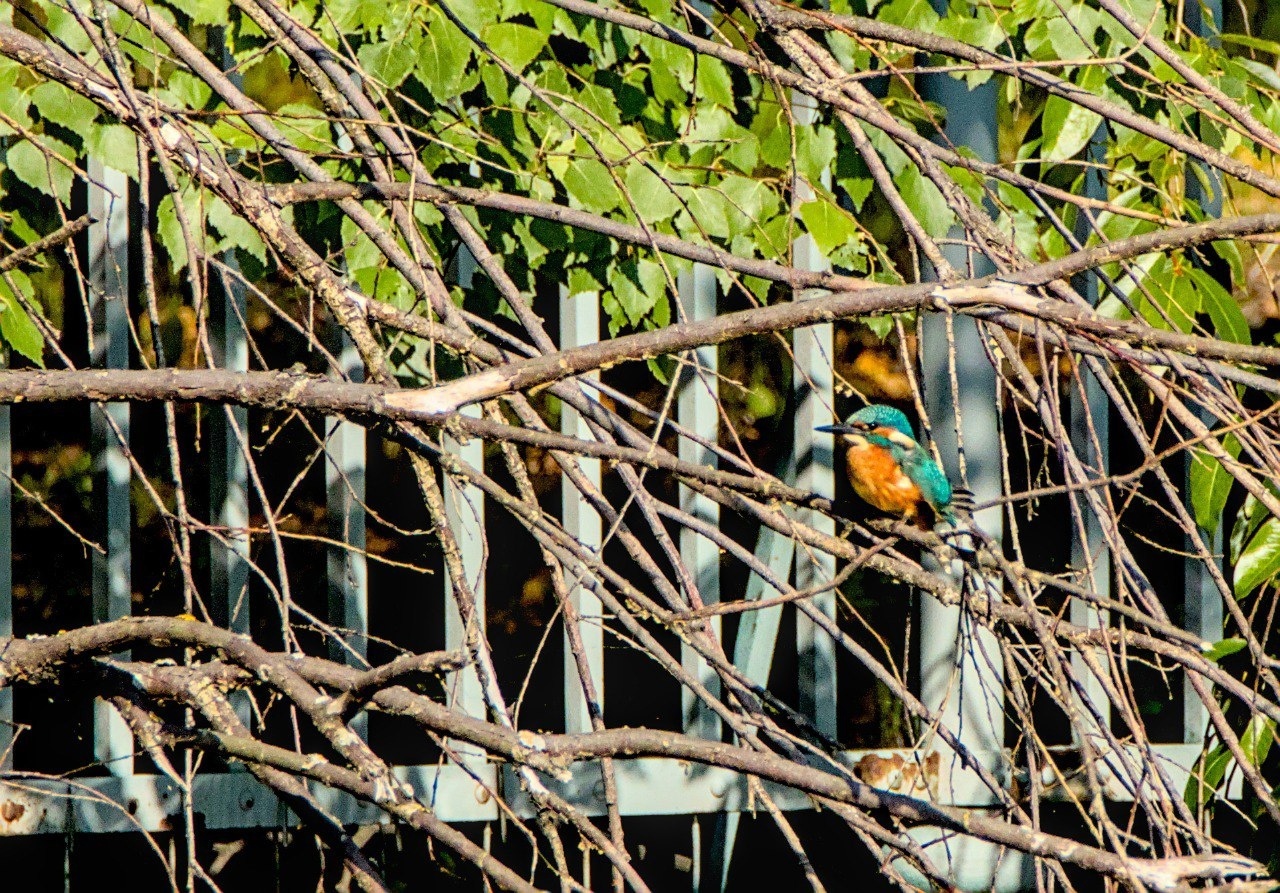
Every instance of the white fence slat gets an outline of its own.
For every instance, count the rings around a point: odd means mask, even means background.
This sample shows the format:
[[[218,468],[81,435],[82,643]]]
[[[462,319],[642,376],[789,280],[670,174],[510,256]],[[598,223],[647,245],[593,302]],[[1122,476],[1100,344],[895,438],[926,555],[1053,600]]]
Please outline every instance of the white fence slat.
[[[793,337],[795,368],[793,386],[795,405],[794,451],[796,463],[795,486],[806,491],[829,495],[834,494],[833,443],[830,435],[816,433],[815,427],[833,424],[834,326],[825,323],[795,330]],[[835,642],[803,613],[797,613],[797,643],[799,667],[799,710],[811,717],[817,729],[834,739],[837,725]],[[837,563],[832,555],[804,548],[796,548],[795,587],[802,590],[833,580]],[[815,271],[829,269],[829,263],[806,232],[793,242],[793,263],[798,269]],[[792,96],[792,113],[797,127],[805,127],[817,120],[816,100],[798,93]],[[836,532],[833,518],[809,509],[796,513],[799,521],[828,536]],[[813,597],[809,603],[829,617],[835,618],[836,593],[830,590]],[[797,176],[794,187],[796,206],[813,198],[812,186]],[[798,301],[826,294],[817,290],[807,290],[796,295]],[[824,172],[824,180],[829,186],[830,172]]]
[[[93,552],[92,603],[95,623],[130,616],[132,599],[131,572],[131,467],[125,451],[129,436],[130,408],[127,403],[97,404],[89,407],[95,517],[105,555]],[[127,175],[96,160],[90,160],[89,212],[96,220],[88,229],[89,302],[91,338],[90,364],[105,368],[127,368],[129,364],[130,329],[129,320],[129,187]],[[108,703],[98,699],[94,705],[94,754],[112,774],[127,775],[132,772],[133,739],[125,722]]]
[[[717,442],[719,427],[718,396],[718,351],[714,345],[689,352],[690,368],[682,369],[677,414],[681,425],[711,443]],[[682,527],[679,536],[681,559],[692,578],[705,605],[720,601],[720,551],[717,545],[692,530]],[[717,284],[713,269],[705,265],[697,264],[678,277],[679,298],[688,318],[695,321],[713,318],[717,312]],[[720,719],[687,688],[682,688],[682,714],[686,733],[706,738],[720,739]],[[678,487],[681,510],[711,525],[719,526],[719,504],[682,484]],[[682,644],[681,652],[683,668],[702,681],[714,695],[720,692],[719,678],[689,645]],[[679,439],[678,458],[700,466],[717,467],[719,461],[712,450],[688,438]],[[720,617],[713,617],[707,622],[718,639],[721,627]]]
[[[598,597],[582,584],[573,585],[572,568],[565,569],[571,585],[569,596],[571,603],[581,618],[579,626],[582,643],[600,708],[604,707],[605,689],[603,650],[602,606]],[[563,288],[560,295],[560,345],[562,349],[594,343],[599,340],[599,294],[592,292],[571,295]],[[602,520],[567,476],[562,475],[562,519],[566,532],[592,551],[600,550],[603,536]],[[566,636],[564,643],[564,682],[565,730],[571,734],[591,731],[591,717],[580,681],[579,672]],[[561,433],[584,440],[594,439],[589,427],[579,413],[567,404],[562,404]],[[578,463],[583,474],[597,488],[601,486],[602,463],[598,458],[578,457]],[[594,392],[585,388],[583,393],[590,399]]]

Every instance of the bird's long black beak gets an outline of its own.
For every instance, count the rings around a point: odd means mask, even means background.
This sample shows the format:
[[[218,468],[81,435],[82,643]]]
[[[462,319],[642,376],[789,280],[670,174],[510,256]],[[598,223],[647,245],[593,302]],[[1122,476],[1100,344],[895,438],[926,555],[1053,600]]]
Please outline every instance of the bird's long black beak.
[[[835,425],[818,426],[814,430],[821,432],[836,434],[852,434],[859,433],[858,429],[848,425],[839,424]]]

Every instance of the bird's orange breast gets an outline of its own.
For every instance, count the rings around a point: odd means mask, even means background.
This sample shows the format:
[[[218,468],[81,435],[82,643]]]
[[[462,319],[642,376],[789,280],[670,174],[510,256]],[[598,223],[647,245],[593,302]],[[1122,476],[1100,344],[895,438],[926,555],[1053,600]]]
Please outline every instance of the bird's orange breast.
[[[915,517],[923,498],[921,490],[904,472],[888,451],[873,444],[864,442],[849,447],[846,455],[847,469],[850,481],[856,493],[864,500],[880,510],[901,516],[909,520]]]

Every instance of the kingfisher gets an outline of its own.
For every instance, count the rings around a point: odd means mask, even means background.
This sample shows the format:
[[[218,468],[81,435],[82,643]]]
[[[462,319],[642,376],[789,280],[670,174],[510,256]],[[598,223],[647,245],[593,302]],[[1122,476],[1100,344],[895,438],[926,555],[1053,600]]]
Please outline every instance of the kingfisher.
[[[856,493],[873,507],[928,529],[928,519],[957,524],[956,506],[951,485],[945,473],[916,439],[910,421],[900,410],[886,405],[871,404],[850,415],[844,424],[817,427],[817,431],[835,434],[846,448],[845,458],[847,475]]]

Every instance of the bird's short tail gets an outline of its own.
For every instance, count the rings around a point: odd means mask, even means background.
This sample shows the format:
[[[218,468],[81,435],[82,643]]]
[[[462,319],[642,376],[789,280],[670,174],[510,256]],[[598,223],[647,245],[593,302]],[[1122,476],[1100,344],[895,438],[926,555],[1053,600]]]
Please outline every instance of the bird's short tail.
[[[950,508],[956,519],[971,519],[975,509],[976,501],[973,493],[966,489],[958,488],[953,489]]]
[[[968,489],[958,488],[952,491],[951,499],[945,510],[939,513],[941,523],[935,527],[935,532],[939,534],[947,544],[957,551],[962,556],[972,556],[975,550],[973,542],[969,536],[977,531],[974,515],[976,501],[974,496]]]

